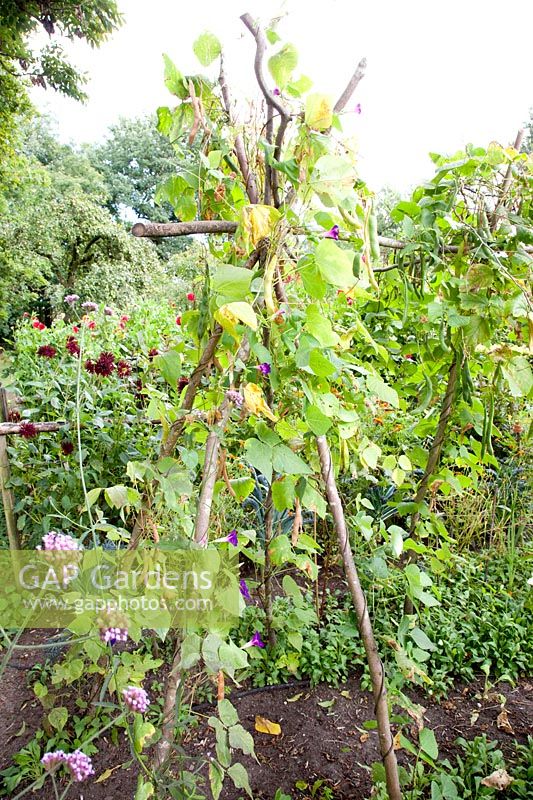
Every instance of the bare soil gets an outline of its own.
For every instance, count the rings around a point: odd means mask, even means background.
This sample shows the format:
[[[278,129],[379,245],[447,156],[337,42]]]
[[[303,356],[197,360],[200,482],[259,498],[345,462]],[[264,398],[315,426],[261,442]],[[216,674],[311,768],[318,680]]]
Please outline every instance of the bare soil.
[[[246,693],[234,692],[231,697],[244,727],[254,735],[257,758],[234,756],[247,767],[255,800],[272,800],[278,786],[296,799],[310,796],[295,789],[296,781],[304,781],[310,785],[318,778],[333,789],[335,800],[362,800],[370,795],[371,786],[369,766],[379,758],[377,732],[364,730],[363,723],[374,718],[371,694],[361,690],[359,678],[354,675],[340,690],[323,685],[312,688],[295,685]],[[454,743],[459,735],[469,740],[483,733],[490,739],[497,739],[505,755],[512,757],[516,741],[524,744],[533,725],[533,680],[522,680],[516,688],[503,683],[484,691],[484,679],[471,684],[456,686],[446,699],[436,703],[415,686],[409,694],[411,699],[424,707],[424,723],[434,731],[439,745],[439,760],[454,758],[457,749]],[[18,650],[1,681],[2,701],[0,705],[0,769],[9,766],[13,755],[29,741],[41,724],[44,710],[26,681],[27,670],[42,659],[42,650]],[[98,741],[99,751],[93,758],[96,774],[94,780],[74,786],[68,798],[79,800],[133,800],[137,779],[137,768],[130,763],[129,747],[123,738],[117,748],[104,736]],[[206,724],[211,709],[201,706],[198,710],[198,726],[188,730],[183,746],[190,757],[202,759],[215,754],[215,734]],[[275,736],[254,731],[256,714],[281,725],[281,735]],[[27,631],[20,643],[45,643],[51,634],[47,631]],[[235,790],[228,780],[221,795],[221,800],[238,800],[244,792]],[[502,709],[502,695],[505,700],[505,708],[513,733],[499,727],[496,720]],[[41,791],[27,795],[35,800],[50,800],[50,787],[46,785]],[[397,754],[400,761],[405,763],[407,754],[401,749]]]

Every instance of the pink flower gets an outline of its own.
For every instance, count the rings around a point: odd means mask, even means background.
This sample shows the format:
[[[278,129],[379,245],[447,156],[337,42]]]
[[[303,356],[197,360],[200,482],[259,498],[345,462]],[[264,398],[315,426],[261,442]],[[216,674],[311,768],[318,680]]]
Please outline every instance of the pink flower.
[[[90,757],[84,754],[81,750],[77,749],[74,753],[68,754],[61,750],[45,753],[41,760],[41,762],[47,771],[52,771],[60,764],[64,764],[69,771],[74,781],[83,781],[95,773]]]
[[[64,762],[74,781],[80,782],[85,780],[89,777],[94,774],[94,769],[90,757],[84,754],[81,750],[77,749],[74,753],[65,756]]]
[[[51,771],[59,764],[64,763],[66,758],[66,754],[61,750],[45,753],[41,759],[41,762],[47,771]]]
[[[80,329],[78,326],[74,325],[73,324],[73,328],[72,328],[74,333],[78,333]]]
[[[228,401],[233,403],[237,408],[242,408],[244,402],[244,398],[242,394],[238,391],[231,389],[227,391],[225,396]]]
[[[339,225],[335,225],[325,234],[325,238],[329,238],[331,239],[338,240],[339,238]]]
[[[46,551],[79,551],[81,547],[80,543],[71,536],[67,534],[60,533],[53,531],[51,531],[41,538],[44,545],[36,547],[39,549],[43,549]]]
[[[108,628],[101,628],[99,634],[101,641],[113,645],[118,642],[126,642],[128,638],[128,628],[110,627]]]
[[[188,301],[190,302],[194,302],[195,300],[195,295],[193,292],[189,292],[186,296]]]
[[[251,640],[244,645],[242,645],[242,649],[248,648],[254,646],[261,648],[265,647],[265,643],[262,640],[258,631],[255,632]]]
[[[354,112],[357,114],[361,114],[362,112],[362,108],[360,103],[357,103],[354,108]]]
[[[94,320],[90,320],[87,324],[87,326],[90,330],[94,330],[96,327],[96,323]]]
[[[281,94],[280,89],[277,87],[275,87],[273,91],[274,96],[280,96]]]
[[[139,687],[130,686],[122,690],[124,702],[128,709],[134,712],[141,713],[141,714],[146,712],[149,706],[149,697],[145,690]]]

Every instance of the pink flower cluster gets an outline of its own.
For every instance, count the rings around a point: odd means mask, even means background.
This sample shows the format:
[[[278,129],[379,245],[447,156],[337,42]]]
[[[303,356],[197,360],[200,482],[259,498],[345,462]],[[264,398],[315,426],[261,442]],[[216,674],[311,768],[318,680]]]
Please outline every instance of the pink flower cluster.
[[[128,629],[119,627],[101,627],[99,633],[100,639],[105,643],[113,645],[118,642],[126,642],[128,637]]]
[[[122,691],[124,702],[128,709],[134,712],[141,713],[141,714],[146,712],[150,703],[148,695],[145,690],[139,687],[129,686]]]
[[[41,538],[44,545],[36,547],[39,549],[43,549],[46,551],[67,551],[80,550],[82,545],[70,535],[52,531],[51,531]]]
[[[81,750],[78,749],[70,754],[66,754],[61,750],[45,753],[41,761],[46,770],[50,771],[62,763],[66,766],[70,773],[73,780],[80,782],[85,780],[95,773],[90,757],[84,754]]]
[[[239,391],[230,389],[226,393],[226,399],[234,404],[238,408],[242,408],[244,401],[244,397]]]

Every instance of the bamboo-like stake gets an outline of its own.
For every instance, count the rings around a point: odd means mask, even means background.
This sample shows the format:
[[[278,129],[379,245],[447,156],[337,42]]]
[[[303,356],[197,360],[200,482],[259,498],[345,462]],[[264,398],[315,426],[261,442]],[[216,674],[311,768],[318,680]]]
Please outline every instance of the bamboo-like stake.
[[[381,754],[386,776],[387,788],[390,800],[401,800],[401,794],[396,757],[390,725],[384,669],[377,649],[364,592],[361,586],[350,545],[343,506],[337,488],[330,449],[325,436],[319,436],[316,440],[321,466],[321,470],[330,511],[332,515],[344,566],[344,570],[355,607],[359,631],[364,645],[372,683]]]
[[[179,667],[181,659],[181,641],[179,637],[176,642],[172,666],[170,671],[167,676],[165,683],[164,701],[161,730],[161,738],[156,745],[153,762],[156,769],[162,767],[169,759],[174,738],[174,731],[176,723],[176,703],[177,697],[181,684],[181,671]]]
[[[208,535],[215,483],[217,478],[220,446],[222,436],[232,410],[232,403],[225,400],[220,409],[221,418],[218,424],[213,428],[208,437],[205,448],[205,457],[202,483],[196,517],[194,538],[196,543],[203,547],[208,547]]]

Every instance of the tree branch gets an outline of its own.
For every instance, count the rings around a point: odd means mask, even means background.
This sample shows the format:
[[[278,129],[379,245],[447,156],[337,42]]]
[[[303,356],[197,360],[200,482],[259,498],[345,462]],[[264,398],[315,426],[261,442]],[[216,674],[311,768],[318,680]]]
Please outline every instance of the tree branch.
[[[366,58],[362,58],[359,63],[352,77],[341,95],[335,104],[334,108],[334,112],[338,114],[342,111],[350,100],[359,83],[364,76],[367,64]]]
[[[263,31],[256,24],[250,14],[246,13],[240,17],[241,20],[253,36],[256,42],[256,51],[254,63],[254,69],[257,82],[268,105],[276,109],[282,119],[288,119],[289,115],[285,108],[278,98],[269,89],[264,78],[262,68],[262,62],[267,45]]]
[[[255,175],[250,169],[242,135],[239,132],[235,137],[234,149],[245,184],[247,193],[251,203],[256,205],[259,201],[259,197]],[[234,125],[231,114],[231,100],[224,70],[224,66],[223,55],[221,55],[219,81],[225,110],[228,116],[230,123]]]
[[[16,423],[4,422],[0,424],[0,436],[15,435],[20,434],[24,429],[24,423]],[[37,433],[54,432],[59,430],[67,423],[63,422],[40,422],[35,423],[31,423],[34,427]]]
[[[132,228],[132,234],[137,237],[157,238],[162,237],[180,236],[207,233],[234,233],[238,227],[236,222],[221,220],[196,220],[188,222],[174,222],[162,223],[140,222],[136,223]]]

